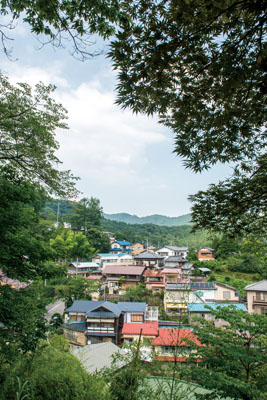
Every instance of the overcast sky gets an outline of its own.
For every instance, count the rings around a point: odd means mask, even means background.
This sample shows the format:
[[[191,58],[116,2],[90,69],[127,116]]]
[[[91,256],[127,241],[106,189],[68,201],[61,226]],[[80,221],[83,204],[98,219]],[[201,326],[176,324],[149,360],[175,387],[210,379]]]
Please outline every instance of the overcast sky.
[[[124,111],[114,104],[115,98],[116,75],[112,69],[110,61],[101,55],[85,62],[78,61],[69,54],[68,50],[56,49],[48,45],[40,49],[40,44],[24,25],[19,25],[12,34],[15,40],[12,44],[13,50],[13,61],[8,61],[1,52],[1,70],[7,74],[13,82],[25,81],[33,85],[38,82],[52,83],[58,86],[54,96],[67,108],[69,117],[69,131],[56,133],[60,146],[58,155],[62,162],[64,169],[71,169],[73,174],[80,177],[77,187],[82,193],[81,197],[98,197],[106,213],[126,212],[140,216],[159,214],[170,216],[178,216],[190,212],[190,203],[187,199],[188,195],[207,188],[209,184],[218,182],[231,174],[231,170],[228,166],[217,165],[207,172],[200,174],[196,174],[184,168],[182,160],[172,153],[174,139],[171,131],[159,125],[156,118],[141,115],[135,116],[128,110]],[[105,50],[107,46],[98,41],[98,48]]]

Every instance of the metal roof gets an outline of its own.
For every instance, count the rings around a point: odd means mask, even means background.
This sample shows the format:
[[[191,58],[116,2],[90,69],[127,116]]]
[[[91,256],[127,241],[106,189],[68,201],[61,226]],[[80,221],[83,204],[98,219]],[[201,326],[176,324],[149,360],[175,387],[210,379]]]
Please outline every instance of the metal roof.
[[[73,265],[76,268],[90,268],[95,267],[99,268],[100,266],[100,265],[94,262],[72,262],[68,264],[70,265],[69,266]]]
[[[267,280],[264,280],[257,282],[247,285],[244,289],[244,290],[249,291],[267,291]]]
[[[99,302],[93,302],[95,303],[99,303],[92,307],[86,314],[86,316],[92,315],[94,313],[96,317],[98,313],[99,315],[104,313],[107,317],[109,312],[115,314],[115,316],[119,316],[121,313],[121,311],[118,306],[114,303],[107,301],[101,301]],[[104,309],[108,311],[106,311],[102,310]]]
[[[170,256],[164,260],[166,261],[164,262],[184,262],[182,261],[186,262],[187,261],[184,257],[180,256]]]
[[[134,256],[134,259],[164,259],[164,257],[154,253],[147,251],[145,251],[143,252],[138,255]]]
[[[76,322],[72,323],[66,323],[62,325],[62,327],[68,329],[81,332],[85,332],[86,330],[86,323],[84,322]]]
[[[111,342],[105,342],[103,343],[95,344],[82,347],[74,350],[73,355],[81,362],[88,373],[92,374],[104,368],[112,368],[113,370],[121,367],[125,365],[126,361],[120,359],[113,363],[113,355],[117,354],[124,355],[127,353]]]
[[[181,265],[181,269],[186,270],[194,269],[193,264],[189,263],[185,263],[182,267]]]
[[[191,285],[191,289],[200,289],[204,290],[206,289],[208,290],[215,289],[215,285],[214,282],[192,282]]]
[[[123,312],[129,311],[144,312],[146,311],[146,303],[144,302],[118,302],[117,305],[119,309]]]
[[[110,265],[106,265],[102,272],[103,276],[105,274],[111,274],[130,275],[142,275],[145,269],[145,267],[143,266],[122,266]]]
[[[247,310],[244,304],[240,303],[188,303],[187,306],[189,311],[194,312],[208,312],[212,311],[208,308],[209,306],[212,310],[216,310],[219,307],[233,307],[237,310],[241,310],[247,312]]]

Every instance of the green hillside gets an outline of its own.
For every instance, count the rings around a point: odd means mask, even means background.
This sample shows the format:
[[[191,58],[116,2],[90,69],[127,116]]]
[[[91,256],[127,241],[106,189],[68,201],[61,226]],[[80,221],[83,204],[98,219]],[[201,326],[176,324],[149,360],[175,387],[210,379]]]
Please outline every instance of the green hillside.
[[[149,216],[144,217],[140,217],[126,213],[107,214],[103,213],[104,218],[114,221],[120,222],[124,222],[130,224],[145,224],[149,223],[161,226],[175,226],[186,225],[191,224],[191,215],[189,214],[184,215],[177,217],[169,217],[161,215],[156,214]]]

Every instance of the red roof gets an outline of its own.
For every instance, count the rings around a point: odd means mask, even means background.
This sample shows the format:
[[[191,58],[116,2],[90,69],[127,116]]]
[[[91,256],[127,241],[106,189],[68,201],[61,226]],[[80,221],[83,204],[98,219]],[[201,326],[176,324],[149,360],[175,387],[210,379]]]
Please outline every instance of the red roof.
[[[198,345],[201,345],[197,338],[190,329],[176,329],[160,328],[159,330],[159,334],[156,338],[152,339],[152,345],[176,346],[190,346],[190,342],[192,342]]]
[[[186,358],[185,357],[181,357],[167,356],[157,356],[154,358],[158,361],[172,361],[185,362]]]
[[[91,275],[89,276],[88,276],[84,279],[89,280],[100,280],[104,277],[101,275]]]
[[[158,322],[147,322],[143,323],[124,323],[122,331],[122,335],[139,335],[142,328],[142,335],[153,336],[157,336],[159,331],[158,326]]]

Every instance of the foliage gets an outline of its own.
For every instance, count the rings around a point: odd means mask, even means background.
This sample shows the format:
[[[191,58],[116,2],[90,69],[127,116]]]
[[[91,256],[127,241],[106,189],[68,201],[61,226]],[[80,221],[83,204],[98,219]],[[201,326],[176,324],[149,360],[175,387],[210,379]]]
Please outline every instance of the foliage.
[[[64,347],[65,339],[61,339],[57,336],[54,341],[53,338],[48,342],[41,343],[33,356],[27,355],[20,357],[16,364],[11,367],[4,383],[1,387],[0,400],[13,400],[15,397],[16,384],[15,377],[18,376],[22,382],[29,381],[24,390],[30,400],[91,400],[89,399],[101,400],[106,398],[104,384],[101,378],[90,376],[83,368],[77,359],[66,350],[67,342]]]
[[[62,229],[61,233],[58,234],[55,238],[51,238],[50,241],[51,248],[54,250],[54,257],[58,260],[71,260],[81,258],[89,259],[95,252],[95,249],[91,247],[91,245],[88,241],[85,235],[81,232],[75,233],[69,229]]]
[[[64,299],[67,307],[71,306],[74,300],[91,300],[91,293],[96,291],[99,285],[95,282],[86,280],[83,276],[75,275],[68,278],[67,281],[64,285],[57,285],[56,288],[59,293],[60,298]]]
[[[88,240],[92,247],[96,249],[97,253],[108,253],[110,249],[110,241],[108,235],[104,232],[98,227],[91,227],[85,233]]]
[[[86,198],[81,199],[74,207],[75,214],[71,216],[70,221],[73,228],[86,231],[90,227],[100,227],[101,222],[102,208],[99,199],[92,197],[90,199]]]
[[[41,237],[36,226],[38,226],[39,220],[38,212],[42,206],[44,197],[44,191],[39,186],[31,184],[18,173],[8,168],[3,168],[0,174],[0,235],[1,239],[0,246],[0,268],[3,269],[10,278],[25,279],[35,279],[41,276],[47,278],[57,274],[62,274],[62,268],[56,266],[51,262],[52,254],[50,246],[45,239]]]
[[[146,288],[144,284],[140,283],[135,286],[137,287],[129,287],[126,289],[126,293],[122,296],[122,301],[137,302],[147,302],[148,298],[151,296],[152,292],[147,289]]]
[[[198,318],[199,324],[194,326],[194,332],[203,346],[195,346],[196,353],[191,352],[191,361],[194,361],[190,371],[185,374],[195,381],[201,383],[202,386],[212,390],[218,395],[231,398],[235,400],[241,399],[248,400],[257,400],[265,398],[267,388],[265,383],[260,378],[267,365],[266,348],[267,339],[266,335],[267,327],[267,320],[265,315],[259,314],[249,314],[242,311],[222,307],[215,310],[209,311],[216,321],[224,321],[224,326],[220,323],[218,328],[213,322]],[[197,360],[201,360],[195,368],[194,366]]]
[[[0,331],[0,345],[1,353],[6,357],[5,362],[10,363],[21,353],[34,352],[37,345],[40,339],[44,338],[47,330],[45,317],[44,316],[46,312],[45,307],[47,300],[39,297],[38,288],[32,285],[29,288],[21,289],[19,291],[12,289],[9,285],[0,286],[0,320],[4,327]]]
[[[72,54],[83,61],[86,59],[95,55],[95,53],[90,52],[88,48],[94,43],[91,38],[91,34],[97,34],[105,39],[114,34],[116,25],[128,18],[126,13],[121,10],[119,0],[97,0],[93,2],[89,2],[81,0],[51,0],[32,2],[17,0],[10,2],[3,0],[0,3],[0,7],[1,14],[8,14],[13,21],[22,16],[24,22],[28,23],[32,32],[38,35],[46,35],[48,39],[55,47],[64,47],[64,43],[70,41],[72,44]],[[9,55],[8,50],[5,42],[6,34],[4,36],[2,25],[2,33],[4,52]],[[14,25],[10,24],[6,27],[14,30]]]
[[[20,83],[15,86],[11,85],[6,77],[0,74],[0,112],[1,116],[0,123],[1,140],[0,145],[0,167],[10,166],[14,169],[22,176],[32,182],[39,182],[48,190],[59,195],[72,195],[76,193],[74,186],[74,181],[70,171],[58,171],[57,166],[61,163],[55,154],[59,147],[55,139],[55,132],[57,128],[66,129],[67,125],[64,121],[66,118],[66,111],[61,104],[57,104],[51,97],[55,88],[51,85],[47,86],[41,83],[37,84],[34,91],[26,83]]]
[[[186,166],[197,172],[207,169],[219,161],[223,163],[234,162],[236,166],[233,177],[191,197],[194,204],[192,218],[196,228],[206,228],[221,231],[229,230],[233,234],[238,234],[241,228],[246,232],[266,232],[266,223],[264,216],[266,209],[266,157],[264,153],[266,145],[266,61],[267,57],[266,34],[266,4],[260,0],[224,1],[215,1],[196,2],[192,0],[146,1],[133,2],[128,0],[124,2],[125,8],[134,21],[130,24],[126,22],[118,32],[111,45],[110,56],[115,67],[119,72],[118,94],[117,103],[124,107],[129,107],[135,112],[150,114],[158,113],[161,123],[172,129],[175,135],[175,152],[183,158]]]
[[[55,332],[59,329],[64,322],[64,320],[61,314],[57,313],[56,313],[52,315],[50,321],[50,331]]]

